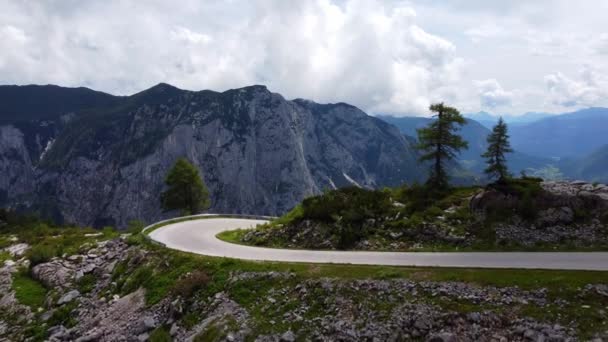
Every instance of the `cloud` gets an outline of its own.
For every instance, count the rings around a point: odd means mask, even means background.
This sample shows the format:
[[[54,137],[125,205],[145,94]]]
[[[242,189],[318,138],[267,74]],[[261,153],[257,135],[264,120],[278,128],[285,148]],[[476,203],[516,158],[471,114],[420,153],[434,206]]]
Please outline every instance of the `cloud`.
[[[564,75],[577,75],[578,68],[585,63],[600,71],[608,68],[605,19],[608,3],[582,0],[574,8],[568,0],[506,1],[457,0],[453,1],[337,0],[286,1],[280,0],[220,0],[216,1],[182,0],[178,5],[160,0],[141,1],[99,0],[32,1],[0,0],[0,79],[4,83],[24,84],[33,83],[85,86],[116,94],[131,94],[163,81],[191,90],[205,89],[222,90],[254,84],[264,84],[288,98],[302,97],[321,102],[349,102],[373,113],[427,114],[430,102],[443,101],[466,111],[476,111],[482,108],[517,112],[562,110],[565,104],[602,103],[595,89],[605,85],[598,71],[591,72],[598,86],[589,85],[583,75],[570,78]],[[496,80],[512,88],[506,91]]]
[[[470,28],[465,31],[465,35],[474,43],[479,43],[487,39],[500,37],[506,35],[507,31],[503,28],[498,26],[495,24],[486,24],[484,25]]]
[[[511,104],[513,97],[513,93],[505,90],[503,88],[496,79],[489,79],[485,80],[478,80],[473,82],[477,90],[481,105],[486,108],[493,109],[497,107],[503,106],[507,106]]]
[[[286,3],[278,0],[208,3],[186,0],[178,6],[170,6],[162,2],[93,1],[66,6],[57,6],[44,2],[8,1],[12,8],[11,16],[0,14],[0,22],[9,22],[0,33],[13,38],[0,40],[0,50],[15,52],[0,64],[0,79],[16,83],[53,83],[69,86],[83,85],[113,93],[126,94],[136,92],[159,82],[167,82],[186,89],[211,89],[220,90],[261,83],[289,98],[302,97],[324,102],[349,102],[371,111],[425,113],[431,101],[441,98],[457,85],[460,65],[452,42],[425,30],[416,23],[416,11],[410,6],[367,0],[349,0],[338,4],[325,0]]]
[[[567,107],[582,106],[594,106],[604,104],[608,95],[608,81],[600,76],[602,74],[586,65],[581,71],[578,80],[572,79],[560,72],[550,74],[545,77],[545,82],[548,93],[549,100],[554,104]]]

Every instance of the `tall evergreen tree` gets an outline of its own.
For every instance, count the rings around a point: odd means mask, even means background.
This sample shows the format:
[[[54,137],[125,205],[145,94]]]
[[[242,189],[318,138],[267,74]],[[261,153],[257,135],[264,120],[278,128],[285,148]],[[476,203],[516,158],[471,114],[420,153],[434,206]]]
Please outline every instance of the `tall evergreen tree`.
[[[505,154],[513,151],[510,146],[507,126],[501,117],[498,122],[493,128],[492,133],[487,136],[488,147],[487,151],[481,156],[486,158],[487,167],[484,172],[492,178],[496,177],[499,182],[504,182],[509,176],[508,167],[507,169]]]
[[[419,143],[417,148],[423,152],[420,161],[432,161],[431,173],[426,185],[439,190],[449,187],[448,176],[445,166],[446,162],[455,158],[457,153],[462,149],[468,148],[468,143],[455,133],[460,128],[455,125],[461,126],[465,124],[465,120],[458,110],[452,107],[446,106],[442,103],[439,103],[430,105],[430,110],[435,113],[436,120],[430,123],[428,127],[417,130]]]
[[[208,191],[199,173],[199,170],[185,158],[179,158],[168,173],[164,183],[168,186],[168,189],[161,194],[161,201],[162,205],[165,210],[182,210],[183,213],[189,215],[195,214],[209,207],[209,196]]]

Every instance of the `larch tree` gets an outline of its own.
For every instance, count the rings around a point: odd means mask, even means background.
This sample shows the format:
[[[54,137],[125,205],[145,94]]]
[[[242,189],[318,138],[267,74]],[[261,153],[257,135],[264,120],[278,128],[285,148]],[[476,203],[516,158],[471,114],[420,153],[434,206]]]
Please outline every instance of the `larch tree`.
[[[505,154],[508,153],[513,152],[510,145],[507,125],[501,117],[497,123],[493,128],[492,133],[487,136],[488,147],[487,151],[481,156],[486,159],[487,167],[484,172],[491,178],[497,178],[498,183],[506,181],[509,176],[508,168],[506,162]]]
[[[447,106],[442,103],[439,103],[430,105],[430,109],[434,114],[435,120],[426,127],[417,130],[419,142],[417,148],[423,153],[419,160],[423,162],[429,161],[432,162],[431,172],[426,184],[436,190],[443,190],[449,187],[449,178],[446,169],[446,162],[455,159],[460,150],[468,148],[468,143],[455,133],[460,127],[465,124],[465,119],[456,108]]]

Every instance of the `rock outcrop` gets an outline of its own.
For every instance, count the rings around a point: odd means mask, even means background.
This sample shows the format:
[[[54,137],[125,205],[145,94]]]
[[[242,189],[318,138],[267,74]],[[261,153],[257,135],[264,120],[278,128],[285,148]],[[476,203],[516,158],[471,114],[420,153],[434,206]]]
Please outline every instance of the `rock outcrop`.
[[[608,186],[601,184],[592,184],[581,181],[561,181],[557,182],[540,182],[540,189],[533,195],[528,196],[490,188],[480,192],[471,200],[471,210],[477,214],[484,216],[499,212],[506,213],[512,217],[495,225],[496,239],[498,243],[516,243],[523,246],[546,245],[569,245],[581,248],[608,244]]]
[[[100,103],[94,100],[86,110],[77,106],[37,120],[35,115],[27,115],[25,121],[18,116],[0,121],[0,205],[37,211],[58,221],[97,226],[112,225],[122,227],[131,219],[157,220],[162,217],[159,201],[166,173],[178,157],[187,157],[201,170],[211,195],[212,211],[275,215],[283,213],[307,196],[329,189],[354,184],[365,187],[393,186],[422,179],[424,172],[419,169],[412,143],[393,126],[367,115],[355,107],[343,103],[323,105],[303,100],[289,101],[259,85],[218,93],[210,91],[191,92],[162,84],[140,93]],[[6,115],[0,106],[0,115]]]

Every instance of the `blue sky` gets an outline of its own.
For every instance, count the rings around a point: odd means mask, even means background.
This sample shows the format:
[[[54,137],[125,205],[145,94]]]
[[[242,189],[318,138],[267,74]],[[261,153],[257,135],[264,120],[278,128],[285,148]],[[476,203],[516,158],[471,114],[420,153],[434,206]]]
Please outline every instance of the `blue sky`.
[[[254,84],[264,84],[288,98],[306,98],[321,102],[349,102],[369,112],[424,115],[430,102],[445,101],[467,112],[483,110],[495,113],[564,112],[591,106],[608,106],[608,25],[604,17],[608,10],[608,1],[581,0],[574,3],[566,0],[506,1],[455,0],[449,1],[314,0],[308,1],[265,0],[253,1],[203,1],[185,0],[174,3],[157,0],[144,1],[96,0],[36,1],[0,0],[0,84],[57,84],[65,86],[85,86],[115,94],[132,94],[162,81],[191,90],[209,89],[222,90]]]

